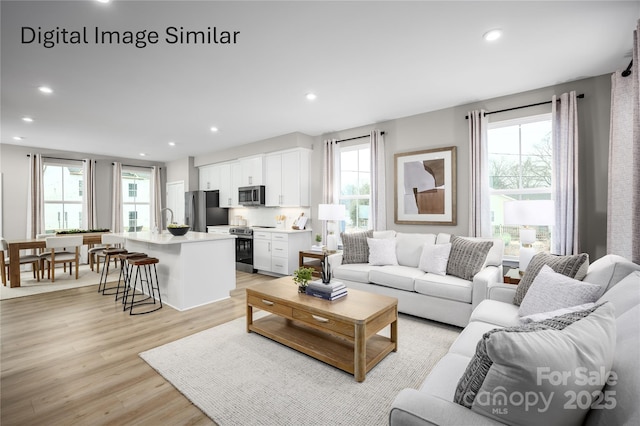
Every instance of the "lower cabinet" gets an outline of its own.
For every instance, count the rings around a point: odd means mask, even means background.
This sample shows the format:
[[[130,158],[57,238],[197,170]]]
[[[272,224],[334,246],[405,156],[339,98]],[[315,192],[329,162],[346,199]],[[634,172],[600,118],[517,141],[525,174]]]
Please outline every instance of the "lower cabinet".
[[[305,231],[286,233],[280,232],[258,231],[254,231],[254,268],[260,271],[269,272],[280,275],[291,275],[298,266],[298,256],[300,251],[309,249],[311,242],[311,231]]]

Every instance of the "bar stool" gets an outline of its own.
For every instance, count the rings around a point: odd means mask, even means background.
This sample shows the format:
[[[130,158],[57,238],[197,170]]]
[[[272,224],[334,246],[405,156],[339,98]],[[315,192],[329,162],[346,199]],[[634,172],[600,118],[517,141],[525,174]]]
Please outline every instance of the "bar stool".
[[[133,287],[129,302],[128,293],[129,290],[126,291],[124,310],[129,310],[130,315],[140,315],[150,313],[158,310],[162,308],[162,303],[156,266],[159,262],[158,258],[147,257],[145,258],[138,258],[128,259],[128,264],[137,268],[133,282]],[[147,297],[139,300],[135,300],[136,294],[136,290],[138,282],[140,283],[140,294],[144,296],[144,283],[146,283],[148,292]],[[134,309],[146,305],[154,305],[154,308],[143,308],[139,311],[134,312]],[[157,299],[156,301],[155,293],[157,290]],[[153,265],[153,271],[150,269]]]
[[[128,259],[139,258],[146,258],[148,254],[136,252],[129,252],[115,255],[115,259],[119,261],[121,270],[119,276],[115,294],[115,301],[122,299],[123,305],[125,302],[130,284],[131,271],[133,270],[133,265],[128,264]],[[122,282],[122,290],[119,288]]]
[[[100,292],[104,295],[112,295],[117,294],[109,291],[118,289],[116,287],[106,287],[109,271],[110,260],[115,259],[115,256],[125,253],[127,253],[127,250],[123,248],[105,248],[102,253],[105,258],[99,284],[98,292]]]

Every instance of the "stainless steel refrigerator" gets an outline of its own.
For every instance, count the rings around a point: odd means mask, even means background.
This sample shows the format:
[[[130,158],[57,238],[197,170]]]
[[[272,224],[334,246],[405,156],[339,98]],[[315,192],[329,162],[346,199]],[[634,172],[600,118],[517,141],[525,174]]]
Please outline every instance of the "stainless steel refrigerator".
[[[185,193],[185,223],[191,227],[191,231],[200,232],[207,232],[207,226],[224,225],[228,225],[228,209],[219,207],[219,191],[191,191]]]

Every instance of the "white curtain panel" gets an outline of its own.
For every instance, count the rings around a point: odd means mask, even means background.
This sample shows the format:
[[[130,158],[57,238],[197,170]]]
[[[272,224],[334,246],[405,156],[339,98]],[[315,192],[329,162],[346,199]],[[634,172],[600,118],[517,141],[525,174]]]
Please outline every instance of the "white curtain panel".
[[[44,218],[44,197],[43,174],[43,160],[41,154],[29,154],[29,194],[27,206],[27,225],[26,238],[36,238],[36,235],[44,233],[45,229]]]
[[[631,76],[623,77],[619,71],[612,75],[610,141],[609,142],[607,227],[607,254],[617,254],[640,264],[640,104],[640,72],[638,72],[638,28],[634,34],[633,68]]]
[[[83,212],[82,225],[83,229],[96,229],[97,224],[96,187],[95,189],[96,179],[96,161],[89,159],[83,159],[83,197],[82,214]]]
[[[332,204],[334,201],[334,194],[335,190],[334,185],[336,164],[335,159],[337,148],[337,139],[328,139],[323,141],[323,187],[322,204]],[[323,221],[322,226],[322,234],[323,240],[325,243],[328,230],[326,221]]]
[[[476,237],[491,237],[489,181],[488,142],[487,134],[488,122],[484,110],[475,110],[468,112],[469,122],[470,169],[470,193],[469,216],[469,236]]]
[[[579,204],[578,196],[579,192],[578,183],[578,131],[577,102],[576,91],[562,94],[558,97],[554,95],[552,99],[552,138],[553,160],[553,196],[555,204],[555,224],[552,237],[553,243],[552,253],[560,255],[579,254],[578,208]]]
[[[384,137],[381,130],[372,130],[370,137],[371,176],[371,194],[370,219],[372,222],[373,230],[386,230],[386,192],[385,184],[386,180],[385,165],[385,158]]]
[[[122,217],[123,213],[122,194],[122,164],[119,162],[113,162],[112,181],[112,231],[115,233],[123,232],[123,228]]]
[[[154,229],[154,225],[159,230],[163,229],[161,213],[161,190],[160,167],[153,166],[151,174],[151,183],[150,187],[151,191],[151,206],[150,223],[151,229]]]

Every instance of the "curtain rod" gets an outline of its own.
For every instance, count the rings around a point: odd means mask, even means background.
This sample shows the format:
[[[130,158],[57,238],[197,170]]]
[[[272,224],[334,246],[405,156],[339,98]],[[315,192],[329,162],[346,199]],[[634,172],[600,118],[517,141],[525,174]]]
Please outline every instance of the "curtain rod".
[[[622,77],[628,77],[632,73],[631,69],[633,64],[633,60],[631,60],[627,68],[621,73]]]
[[[86,160],[82,159],[73,159],[57,157],[43,156],[41,157],[44,159],[51,159],[69,161],[74,161],[83,162]],[[28,154],[27,153],[27,157],[29,157],[32,155]]]
[[[361,135],[363,136],[359,136],[345,139],[337,140],[336,143],[339,143],[354,140],[370,137],[370,135]],[[383,131],[380,133],[383,135],[386,133]]]
[[[151,169],[154,167],[152,166],[147,166],[133,165],[121,164],[123,168],[124,167],[130,167],[147,168]],[[116,164],[112,162],[111,164],[113,165]],[[159,169],[161,168],[159,167],[158,167]]]
[[[485,112],[484,114],[485,116],[497,113],[500,113],[515,110],[532,107],[546,104],[550,104],[553,102],[551,101],[544,101],[546,102],[541,102],[527,105],[510,108],[495,111]],[[580,99],[584,98],[586,96],[583,94],[578,94],[576,97]],[[465,118],[465,120],[469,118],[468,114]]]

